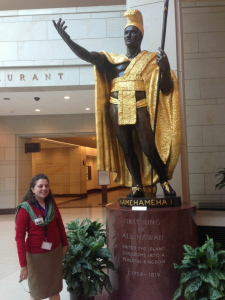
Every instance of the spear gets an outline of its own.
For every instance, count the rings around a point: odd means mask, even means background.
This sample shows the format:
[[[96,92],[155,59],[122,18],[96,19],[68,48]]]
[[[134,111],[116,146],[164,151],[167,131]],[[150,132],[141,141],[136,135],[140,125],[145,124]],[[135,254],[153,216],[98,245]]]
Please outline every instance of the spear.
[[[157,91],[156,104],[155,111],[154,126],[153,130],[152,149],[152,153],[151,180],[151,187],[152,185],[151,192],[151,199],[153,196],[153,166],[154,158],[155,140],[156,127],[158,110],[159,97],[161,81],[161,75],[162,71],[160,67],[159,69],[158,80]],[[165,44],[166,31],[167,23],[168,8],[169,0],[164,0],[164,4],[163,21],[162,33],[161,42],[161,49],[164,50]]]

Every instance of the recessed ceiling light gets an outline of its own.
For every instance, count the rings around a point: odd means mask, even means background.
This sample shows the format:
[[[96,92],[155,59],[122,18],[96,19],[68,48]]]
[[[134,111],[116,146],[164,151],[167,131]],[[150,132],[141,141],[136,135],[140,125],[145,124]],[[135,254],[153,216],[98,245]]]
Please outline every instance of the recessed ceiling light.
[[[12,100],[9,98],[2,98],[5,100]]]
[[[64,99],[68,100],[69,98],[70,100],[70,96],[64,96]]]
[[[35,109],[36,112],[40,112],[40,109]]]
[[[85,108],[85,110],[90,110],[90,108]]]

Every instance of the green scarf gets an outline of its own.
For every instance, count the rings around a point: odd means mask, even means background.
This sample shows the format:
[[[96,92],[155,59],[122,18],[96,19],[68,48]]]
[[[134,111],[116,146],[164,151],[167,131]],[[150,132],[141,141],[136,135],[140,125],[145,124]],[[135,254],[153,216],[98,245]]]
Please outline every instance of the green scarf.
[[[33,222],[38,218],[32,208],[28,202],[23,202],[17,206],[15,213],[15,224],[17,219],[18,213],[20,209],[21,208],[25,209],[30,216]],[[37,225],[38,226],[46,226],[53,220],[54,216],[54,206],[52,202],[50,202],[50,204],[48,206],[48,212],[46,217],[45,218],[44,223]]]

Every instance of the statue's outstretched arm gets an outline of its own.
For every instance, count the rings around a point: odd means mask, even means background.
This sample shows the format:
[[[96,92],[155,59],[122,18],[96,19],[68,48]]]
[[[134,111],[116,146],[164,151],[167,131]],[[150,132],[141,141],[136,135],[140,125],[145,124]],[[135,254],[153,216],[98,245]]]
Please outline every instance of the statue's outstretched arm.
[[[172,83],[171,75],[170,70],[170,66],[166,53],[160,47],[159,49],[160,53],[158,54],[157,63],[162,70],[161,87],[160,86],[162,93],[166,94],[170,92],[171,89],[173,84]]]
[[[106,68],[108,67],[109,63],[105,56],[97,52],[90,52],[73,41],[72,41],[70,37],[65,30],[66,30],[67,26],[63,26],[65,25],[65,21],[64,21],[60,18],[58,22],[56,23],[53,19],[53,23],[55,27],[59,34],[66,43],[70,48],[79,58],[99,67]]]

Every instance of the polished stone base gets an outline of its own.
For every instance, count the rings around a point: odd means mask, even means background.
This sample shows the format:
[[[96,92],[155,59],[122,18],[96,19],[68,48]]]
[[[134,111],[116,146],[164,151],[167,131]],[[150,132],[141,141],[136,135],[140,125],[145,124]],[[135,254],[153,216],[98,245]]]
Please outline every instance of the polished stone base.
[[[107,236],[108,246],[113,255],[113,263],[118,270],[118,274],[110,271],[110,279],[113,285],[114,292],[108,296],[110,300],[144,300],[148,299],[155,300],[171,300],[175,291],[179,285],[179,276],[173,266],[173,263],[180,263],[183,256],[183,245],[187,244],[197,247],[197,227],[195,223],[195,207],[188,204],[184,204],[180,207],[151,209],[144,211],[134,211],[128,207],[122,207],[117,203],[106,205],[107,218]]]

